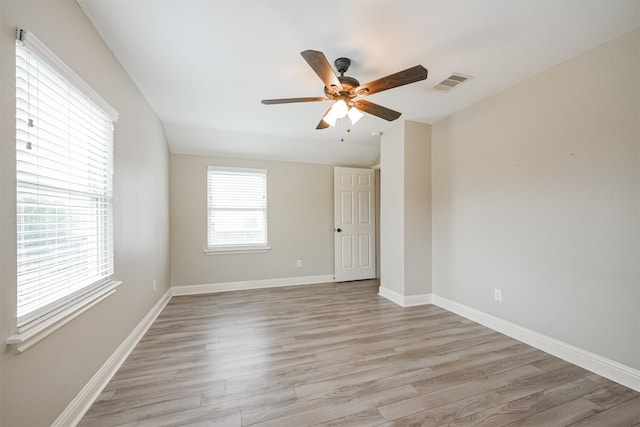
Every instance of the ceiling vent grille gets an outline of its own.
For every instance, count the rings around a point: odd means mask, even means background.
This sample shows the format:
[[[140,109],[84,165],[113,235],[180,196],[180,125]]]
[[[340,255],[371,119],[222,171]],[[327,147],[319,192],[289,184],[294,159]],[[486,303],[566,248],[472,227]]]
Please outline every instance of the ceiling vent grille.
[[[466,76],[461,74],[454,73],[436,85],[434,89],[442,91],[448,91],[472,78],[470,76]]]

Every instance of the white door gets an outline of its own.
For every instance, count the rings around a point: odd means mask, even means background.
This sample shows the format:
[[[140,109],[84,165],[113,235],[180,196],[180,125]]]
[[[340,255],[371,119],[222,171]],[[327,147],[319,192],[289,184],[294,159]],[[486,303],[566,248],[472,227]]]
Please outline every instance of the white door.
[[[375,278],[376,271],[375,260],[375,181],[374,170],[366,169],[335,167],[334,172],[334,202],[335,280],[339,282]]]

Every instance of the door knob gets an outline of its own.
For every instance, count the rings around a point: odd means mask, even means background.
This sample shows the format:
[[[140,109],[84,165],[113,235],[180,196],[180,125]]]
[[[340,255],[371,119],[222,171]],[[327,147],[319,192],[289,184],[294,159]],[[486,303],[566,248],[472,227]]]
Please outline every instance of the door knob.
[[[341,232],[342,231],[341,228],[337,228],[336,230],[337,232]]]

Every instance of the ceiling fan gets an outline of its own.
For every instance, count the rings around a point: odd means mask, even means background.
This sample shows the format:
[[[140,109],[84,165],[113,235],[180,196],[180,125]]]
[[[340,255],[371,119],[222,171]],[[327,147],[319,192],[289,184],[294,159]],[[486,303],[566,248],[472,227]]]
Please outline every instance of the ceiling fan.
[[[323,53],[319,51],[307,50],[300,53],[303,57],[320,78],[324,84],[325,97],[308,97],[300,98],[268,99],[260,101],[265,105],[289,103],[325,101],[336,101],[325,113],[315,129],[324,129],[335,125],[336,119],[348,116],[353,124],[363,116],[362,111],[392,122],[399,117],[401,113],[357,97],[363,97],[379,92],[426,79],[428,72],[421,64],[362,85],[355,78],[344,75],[351,64],[350,58],[337,58],[334,63],[340,76],[336,75]]]

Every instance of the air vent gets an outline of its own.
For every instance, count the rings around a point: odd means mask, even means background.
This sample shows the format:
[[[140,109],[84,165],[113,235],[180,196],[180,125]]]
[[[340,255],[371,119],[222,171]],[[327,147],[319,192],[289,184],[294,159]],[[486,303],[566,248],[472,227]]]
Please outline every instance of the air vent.
[[[455,73],[450,76],[436,85],[434,89],[443,91],[447,91],[465,82],[471,78],[470,76],[466,76],[461,74],[455,74]]]

